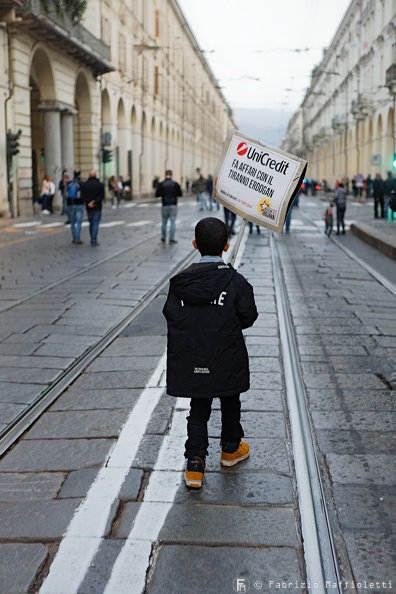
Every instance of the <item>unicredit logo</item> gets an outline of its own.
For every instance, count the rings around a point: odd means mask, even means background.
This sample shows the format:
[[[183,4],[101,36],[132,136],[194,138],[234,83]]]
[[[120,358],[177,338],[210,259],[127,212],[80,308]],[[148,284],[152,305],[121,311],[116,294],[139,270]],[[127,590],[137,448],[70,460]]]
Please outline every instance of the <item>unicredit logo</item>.
[[[247,143],[242,141],[238,145],[236,150],[238,155],[242,156],[246,155],[247,159],[252,160],[258,163],[261,163],[262,165],[285,175],[289,166],[288,162],[284,160],[278,161],[270,157],[269,153],[262,151],[258,151],[252,146],[248,147]]]
[[[248,150],[248,145],[245,143],[247,142],[242,142],[238,144],[237,149],[237,154],[241,156],[245,155],[246,154]]]

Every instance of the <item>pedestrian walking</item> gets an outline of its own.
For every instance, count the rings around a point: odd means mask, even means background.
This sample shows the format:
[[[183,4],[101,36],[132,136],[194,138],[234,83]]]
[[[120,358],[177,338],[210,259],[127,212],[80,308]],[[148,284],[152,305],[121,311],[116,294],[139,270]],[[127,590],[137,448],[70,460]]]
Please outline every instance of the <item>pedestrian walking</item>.
[[[374,218],[384,218],[384,192],[383,187],[384,183],[380,173],[377,173],[373,182],[373,187],[374,209]],[[380,210],[380,214],[378,214],[378,209]]]
[[[192,242],[201,255],[200,262],[192,265],[171,279],[169,291],[163,310],[168,325],[167,362],[167,393],[172,396],[190,398],[190,411],[187,421],[187,438],[184,455],[187,460],[185,482],[188,487],[200,488],[204,477],[206,457],[208,453],[208,423],[214,396],[220,398],[222,420],[220,465],[232,466],[247,458],[250,453],[249,445],[242,440],[244,433],[241,423],[241,410],[240,393],[249,390],[249,361],[242,330],[253,325],[258,316],[252,286],[231,265],[225,264],[222,256],[229,248],[227,227],[219,218],[207,217],[198,222],[195,228],[195,237]]]
[[[62,206],[61,215],[66,215],[67,217],[67,221],[66,219],[65,225],[70,224],[68,211],[67,200],[67,190],[68,182],[70,181],[68,173],[64,170],[61,180],[59,181],[58,188],[61,194],[62,198]]]
[[[337,230],[336,235],[340,235],[340,229],[342,229],[342,234],[345,234],[345,215],[347,204],[347,191],[343,183],[340,183],[338,187],[334,193],[334,204],[336,205],[337,223]]]
[[[162,198],[162,218],[161,239],[162,243],[166,241],[168,220],[170,222],[169,243],[174,244],[178,242],[175,239],[177,208],[178,197],[182,197],[182,191],[179,183],[172,179],[172,170],[166,170],[165,175],[165,179],[157,185],[155,196]]]
[[[389,208],[389,204],[391,196],[391,192],[396,190],[396,182],[391,171],[388,171],[386,181],[385,179],[383,184],[384,202],[384,218],[386,218],[390,221],[395,220],[393,211]]]
[[[366,199],[371,198],[372,194],[373,186],[373,181],[370,174],[369,173],[365,181],[366,189]]]
[[[102,212],[102,207],[105,196],[104,184],[97,179],[97,174],[95,170],[91,170],[87,181],[81,184],[81,197],[85,204],[89,225],[89,229],[91,244],[91,246],[95,247],[99,245],[97,239]]]
[[[194,189],[197,194],[197,200],[200,206],[199,210],[201,211],[209,209],[208,208],[207,200],[208,198],[207,185],[207,181],[204,177],[200,171],[198,178],[194,182]]]
[[[80,190],[81,182],[80,178],[81,174],[80,170],[75,170],[73,178],[68,184],[67,189],[67,202],[72,238],[72,243],[80,245],[84,242],[81,239],[81,230],[84,213],[84,203],[81,197]]]
[[[334,203],[332,200],[325,212],[324,216],[325,226],[325,232],[328,237],[330,237],[332,232],[334,220],[333,215],[333,211]]]

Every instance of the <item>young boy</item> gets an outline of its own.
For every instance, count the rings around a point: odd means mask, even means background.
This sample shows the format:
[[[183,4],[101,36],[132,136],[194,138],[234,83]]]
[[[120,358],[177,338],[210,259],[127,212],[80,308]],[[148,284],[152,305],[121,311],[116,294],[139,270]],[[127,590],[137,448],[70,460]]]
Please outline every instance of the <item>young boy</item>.
[[[173,396],[191,398],[190,413],[187,419],[187,438],[184,454],[187,459],[185,474],[186,486],[196,488],[201,487],[205,469],[205,458],[208,453],[208,426],[213,398],[220,397],[222,421],[221,440],[222,452],[220,462],[221,466],[232,466],[247,458],[250,452],[249,445],[241,439],[244,435],[240,420],[241,412],[240,393],[249,390],[249,362],[242,329],[252,326],[258,315],[251,286],[241,274],[223,261],[222,256],[229,248],[227,227],[220,219],[210,217],[200,220],[195,228],[195,239],[191,242],[201,255],[200,262],[192,265],[171,279],[169,293],[163,311],[168,327],[167,376],[167,393]]]
[[[325,212],[324,218],[325,224],[325,232],[328,237],[331,235],[333,227],[333,211],[334,203],[335,202],[331,201],[326,211]]]

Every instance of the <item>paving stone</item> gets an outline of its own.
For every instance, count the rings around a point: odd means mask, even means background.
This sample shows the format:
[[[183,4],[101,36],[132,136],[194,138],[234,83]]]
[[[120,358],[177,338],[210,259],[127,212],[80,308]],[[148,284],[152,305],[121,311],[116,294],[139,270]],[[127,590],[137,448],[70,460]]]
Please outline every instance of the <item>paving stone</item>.
[[[147,434],[165,434],[169,426],[171,420],[172,414],[176,401],[175,397],[164,396],[166,397],[162,398],[156,407],[154,412],[148,424],[146,431]]]
[[[44,357],[34,356],[24,356],[26,357],[0,355],[0,368],[26,368],[33,369],[31,368],[64,369],[71,365],[73,361],[73,358],[64,358],[53,356]]]
[[[90,565],[86,574],[79,588],[79,592],[86,594],[97,594],[100,592],[104,592],[111,575],[114,564],[124,544],[124,540],[117,540],[103,539],[98,551]]]
[[[0,345],[0,355],[8,355],[27,356],[33,354],[37,350],[38,344],[36,343],[19,342],[17,343],[5,343],[1,342]]]
[[[52,342],[48,342],[40,346],[35,350],[35,354],[38,357],[45,357],[51,355],[58,357],[65,357],[74,359],[80,356],[87,350],[88,346],[87,344],[70,344],[61,344]]]
[[[275,389],[279,390],[283,387],[282,380],[282,375],[278,373],[263,373],[254,371],[250,373],[250,385],[252,389]]]
[[[141,390],[127,389],[101,389],[85,390],[79,389],[74,383],[67,391],[62,394],[50,408],[51,411],[62,410],[89,410],[112,409],[123,408],[131,411],[133,407],[141,394]]]
[[[312,417],[316,430],[327,429],[338,429],[343,430],[354,429],[361,432],[366,431],[380,431],[389,432],[395,430],[395,416],[391,415],[387,412],[379,412],[357,411],[349,410],[348,412],[338,411],[316,411],[312,412]]]
[[[0,582],[0,592],[7,594],[25,594],[31,591],[30,588],[33,583],[36,574],[47,558],[48,552],[46,547],[42,544],[33,544],[13,543],[8,544],[0,543],[0,557],[1,561]]]
[[[148,355],[149,356],[162,356],[166,347],[166,337],[155,336],[139,337],[125,337],[121,336],[114,340],[110,346],[106,349],[105,356],[136,356],[140,357]]]
[[[387,455],[383,454],[373,455],[369,454],[355,455],[338,455],[330,453],[326,455],[327,461],[333,482],[345,484],[365,484],[370,485],[374,484],[381,485],[396,485],[395,456],[391,454]]]
[[[1,376],[4,382],[35,384],[40,384],[47,385],[55,381],[56,378],[62,373],[62,369],[44,369],[46,368],[39,369],[35,368],[25,369],[9,367],[10,368],[2,368]]]
[[[242,585],[249,583],[249,591],[268,592],[275,589],[274,583],[288,582],[293,583],[301,583],[304,577],[300,574],[298,555],[293,548],[275,547],[265,549],[224,546],[216,547],[204,546],[171,545],[165,544],[160,547],[150,582],[150,594],[162,594],[166,593],[185,594],[187,583],[189,592],[200,592],[208,594],[229,594],[237,590],[236,579],[241,578],[246,581]]]
[[[241,394],[242,411],[278,411],[283,412],[283,404],[280,390],[257,390],[251,389],[249,392]]]
[[[262,348],[262,352],[266,352],[266,347],[273,346],[279,346],[279,336],[260,336],[246,335],[246,344],[249,350],[251,345],[258,345]]]
[[[60,489],[65,478],[65,474],[61,473],[0,473],[0,501],[14,501],[23,500],[28,501],[50,499],[55,498]]]
[[[221,505],[277,505],[281,506],[288,505],[293,505],[293,487],[291,479],[287,477],[263,472],[243,472],[237,473],[225,468],[218,472],[205,472],[204,488],[193,493],[183,484],[176,494],[175,503],[213,503]]]
[[[6,403],[2,403],[0,410],[0,420],[3,424],[7,424],[16,418],[19,414],[25,410],[26,405],[22,404]]]
[[[244,412],[242,415],[242,425],[244,429],[246,439],[253,437],[278,438],[283,439],[285,438],[285,421],[283,413],[273,412]],[[211,437],[216,437],[220,438],[221,428],[221,419],[220,414],[216,415],[214,410],[208,425],[208,432]]]
[[[99,372],[126,371],[147,369],[154,370],[157,366],[159,361],[158,357],[143,356],[139,357],[136,356],[132,357],[126,356],[122,357],[114,356],[110,357],[108,356],[104,356],[97,359],[87,368],[86,372]]]
[[[66,411],[56,412],[49,412],[41,417],[27,433],[24,438],[28,440],[37,439],[58,439],[112,437],[117,439],[129,413],[123,409],[115,410]]]
[[[68,344],[75,345],[84,345],[88,347],[96,342],[101,337],[97,336],[89,336],[85,334],[79,335],[70,334],[66,332],[61,332],[58,326],[56,333],[52,330],[52,333],[48,334],[48,335],[43,342],[51,344],[51,345],[55,343],[64,345]]]
[[[366,594],[369,588],[371,592],[380,593],[387,593],[393,589],[396,582],[396,534],[387,534],[379,537],[378,533],[369,534],[347,533],[344,536],[348,552],[348,556],[352,566],[357,588],[358,594]],[[379,582],[378,587],[370,588],[369,582]],[[381,583],[385,583],[384,588]]]
[[[246,545],[279,546],[294,547],[299,545],[296,530],[294,511],[290,509],[270,508],[265,509],[205,505],[192,506],[175,504],[170,510],[159,535],[159,542],[194,544],[224,545],[233,546]]]
[[[60,499],[65,498],[85,498],[90,487],[98,474],[99,470],[98,468],[87,468],[85,469],[73,471],[68,474],[66,479],[63,483],[58,496]]]
[[[271,357],[251,357],[250,360],[250,369],[251,373],[257,372],[264,373],[277,373],[281,374],[282,370],[279,362],[279,358]]]
[[[363,411],[396,411],[396,399],[393,391],[387,390],[380,390],[350,389],[344,391],[331,389],[325,390],[308,389],[307,394],[312,409],[327,410],[342,410]]]
[[[156,463],[158,456],[158,454],[162,444],[164,436],[160,435],[153,434],[144,436],[141,442],[134,460],[133,463],[133,468],[153,469]],[[180,453],[182,458],[184,452],[182,450]]]
[[[346,357],[336,356],[330,356],[330,362],[332,366],[337,372],[342,371],[349,373],[386,373],[392,371],[393,367],[390,362],[385,359],[387,358],[379,357],[367,356],[363,358],[351,356]]]
[[[0,524],[0,539],[7,540],[15,540],[22,539],[36,542],[51,539],[61,539],[76,509],[80,505],[80,500],[76,499],[67,499],[63,500],[14,502],[0,502],[0,516],[2,520]]]
[[[148,369],[142,369],[144,370],[126,371],[84,373],[76,380],[75,384],[76,388],[83,390],[99,388],[97,389],[104,389],[108,388],[112,389],[139,388],[145,388],[148,380],[152,374],[152,370]]]
[[[359,431],[353,430],[347,431],[332,429],[334,430],[324,430],[316,431],[318,444],[322,453],[347,454],[388,454],[395,450],[396,446],[395,431]]]
[[[349,388],[356,389],[358,388],[379,390],[384,388],[384,384],[375,374],[342,374],[339,373],[335,374],[323,374],[319,375],[309,374],[304,374],[303,380],[307,387],[310,388],[330,389],[334,387],[335,382],[344,389]]]
[[[45,472],[50,471],[63,472],[85,468],[101,466],[113,447],[114,439],[66,439],[62,440],[34,440],[22,441],[0,460],[0,472]]]
[[[363,485],[342,485],[336,484],[334,487],[334,495],[337,511],[337,516],[343,531],[355,532],[359,533],[361,531],[384,534],[395,533],[396,521],[394,511],[396,504],[396,494],[393,486]]]

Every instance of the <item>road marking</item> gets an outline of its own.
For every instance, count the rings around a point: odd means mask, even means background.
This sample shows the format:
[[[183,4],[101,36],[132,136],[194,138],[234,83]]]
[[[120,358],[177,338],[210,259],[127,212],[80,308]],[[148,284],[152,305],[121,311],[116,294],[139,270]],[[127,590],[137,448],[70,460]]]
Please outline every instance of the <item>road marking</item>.
[[[166,362],[166,357],[164,353],[129,416],[114,447],[110,451],[104,467],[100,470],[85,499],[81,504],[70,523],[53,562],[49,573],[40,590],[40,594],[77,594],[79,586],[87,572],[94,556],[99,548],[104,536],[108,520],[125,478],[131,467],[153,412],[164,390],[161,380],[164,373]]]
[[[29,221],[31,222],[20,223],[14,224],[13,227],[16,228],[23,228],[27,227],[36,226],[41,224],[41,221]]]
[[[140,226],[149,225],[153,224],[153,221],[147,220],[143,220],[135,222],[126,224],[125,226],[128,227],[136,227]]]
[[[108,228],[123,225],[125,225],[125,221],[112,221],[108,222],[102,223],[100,225],[100,228]]]

